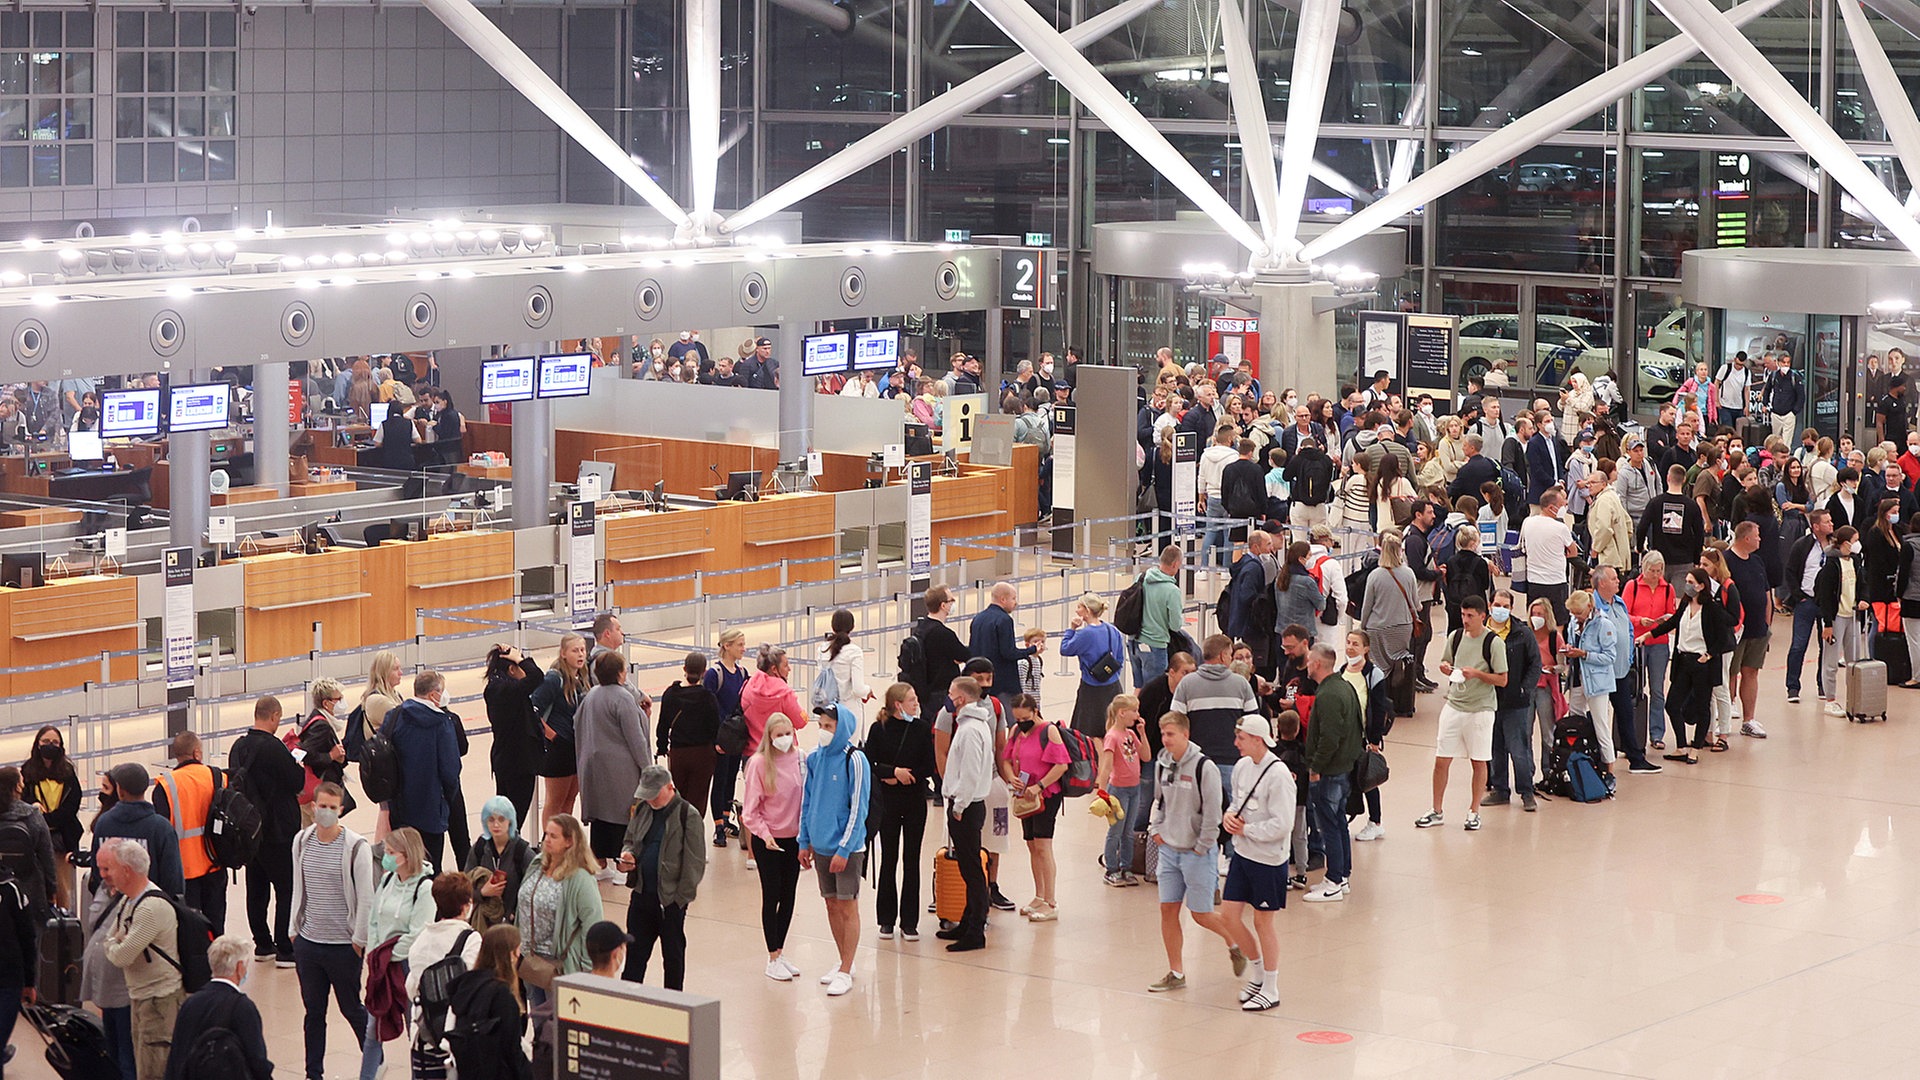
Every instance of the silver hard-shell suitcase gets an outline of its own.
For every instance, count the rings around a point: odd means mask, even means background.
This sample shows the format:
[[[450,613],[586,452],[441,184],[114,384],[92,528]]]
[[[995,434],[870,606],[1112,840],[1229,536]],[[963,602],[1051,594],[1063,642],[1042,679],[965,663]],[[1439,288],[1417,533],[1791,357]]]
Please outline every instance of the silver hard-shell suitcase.
[[[1864,722],[1887,719],[1887,665],[1879,660],[1862,660],[1843,666],[1840,682],[1841,703],[1848,720]]]

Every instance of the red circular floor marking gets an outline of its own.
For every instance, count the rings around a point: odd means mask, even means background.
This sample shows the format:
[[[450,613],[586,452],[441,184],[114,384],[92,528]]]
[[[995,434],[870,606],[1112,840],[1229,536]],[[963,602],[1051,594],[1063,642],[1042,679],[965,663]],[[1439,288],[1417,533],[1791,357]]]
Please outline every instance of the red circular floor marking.
[[[1315,1030],[1300,1033],[1296,1038],[1302,1042],[1312,1044],[1329,1045],[1342,1044],[1351,1042],[1353,1037],[1349,1034],[1344,1032],[1327,1030]]]
[[[1754,905],[1774,905],[1784,903],[1784,898],[1778,895],[1763,893],[1744,894],[1736,897],[1737,902]]]

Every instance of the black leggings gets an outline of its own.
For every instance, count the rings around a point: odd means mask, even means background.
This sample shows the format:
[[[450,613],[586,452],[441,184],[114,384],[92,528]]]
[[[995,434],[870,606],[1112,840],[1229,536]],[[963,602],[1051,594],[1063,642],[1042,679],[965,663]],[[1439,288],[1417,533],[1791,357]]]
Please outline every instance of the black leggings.
[[[1670,663],[1671,677],[1666,706],[1674,730],[1676,747],[1705,748],[1708,744],[1712,718],[1713,689],[1719,684],[1720,669],[1718,660],[1709,654],[1705,663],[1700,663],[1698,654],[1675,652]],[[1690,744],[1686,732],[1688,723],[1693,724],[1695,732]]]
[[[717,754],[710,792],[710,809],[712,818],[716,823],[726,819],[733,809],[736,789],[736,782],[744,763],[744,755]]]
[[[761,919],[766,945],[769,953],[783,949],[793,915],[800,872],[797,837],[778,837],[779,850],[769,849],[758,836],[751,838],[751,847],[760,881],[762,898]]]
[[[876,890],[875,910],[879,927],[891,929],[898,918],[901,931],[912,932],[917,930],[920,901],[920,855],[928,814],[928,804],[921,786],[882,785],[878,792],[882,800],[882,812],[877,835],[880,857],[880,875]]]

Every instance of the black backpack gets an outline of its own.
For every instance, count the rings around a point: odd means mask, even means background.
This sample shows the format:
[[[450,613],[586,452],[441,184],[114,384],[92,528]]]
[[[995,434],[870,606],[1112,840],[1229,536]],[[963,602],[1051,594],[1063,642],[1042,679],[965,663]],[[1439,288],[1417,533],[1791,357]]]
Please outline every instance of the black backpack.
[[[1111,622],[1113,626],[1128,637],[1138,637],[1142,630],[1144,619],[1144,572],[1122,591],[1116,599]]]
[[[346,730],[342,742],[348,760],[358,762],[363,755],[366,743],[366,710],[364,703],[355,707],[349,714],[346,720]]]
[[[417,1003],[421,1011],[420,1026],[420,1039],[428,1045],[437,1045],[445,1036],[445,1024],[451,1001],[451,983],[469,969],[461,954],[466,943],[475,930],[468,928],[461,931],[447,956],[429,966],[422,972],[418,986]]]
[[[397,748],[385,734],[375,733],[364,745],[360,763],[360,779],[368,797],[375,802],[390,802],[399,794],[402,786],[401,765]]]
[[[214,859],[222,869],[237,869],[246,866],[258,851],[263,825],[260,814],[249,798],[240,790],[237,780],[215,768],[213,775],[215,788],[211,800],[207,824],[209,846]]]
[[[157,896],[173,909],[176,917],[178,958],[155,946],[150,946],[149,951],[175,968],[181,975],[185,992],[190,994],[205,986],[212,979],[207,950],[213,939],[210,923],[202,913],[163,891],[154,890],[143,894],[134,902],[133,912],[148,898]]]
[[[1359,619],[1366,592],[1368,576],[1379,566],[1377,554],[1370,553],[1365,556],[1356,570],[1346,575],[1345,582],[1348,597],[1347,606],[1347,613],[1350,618]]]
[[[34,875],[35,847],[31,833],[22,819],[9,819],[0,822],[0,866],[21,882],[28,880]]]
[[[927,662],[924,644],[918,637],[910,633],[901,639],[897,654],[898,681],[917,687],[925,687],[928,681]]]
[[[242,1080],[250,1076],[249,1060],[245,1049],[236,1033],[224,1026],[216,1025],[203,1030],[187,1050],[182,1075],[185,1080]]]

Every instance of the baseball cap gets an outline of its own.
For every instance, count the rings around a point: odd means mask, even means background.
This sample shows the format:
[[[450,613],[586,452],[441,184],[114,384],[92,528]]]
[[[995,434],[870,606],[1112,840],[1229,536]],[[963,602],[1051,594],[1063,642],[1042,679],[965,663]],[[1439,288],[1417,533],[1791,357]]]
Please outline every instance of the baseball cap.
[[[107,774],[118,789],[132,797],[144,796],[150,785],[150,777],[144,767],[136,763],[124,763],[111,768]]]
[[[1271,748],[1276,745],[1270,722],[1264,717],[1257,714],[1244,714],[1236,726],[1236,731],[1259,737],[1267,747]]]
[[[609,955],[619,947],[632,944],[635,939],[616,923],[604,920],[591,925],[586,934],[586,947],[590,957],[603,957]]]
[[[665,787],[672,782],[671,773],[665,765],[653,764],[642,770],[635,795],[640,801],[649,801],[658,796]]]
[[[772,340],[767,337],[760,337],[755,341],[756,346],[772,346],[773,344]]]

